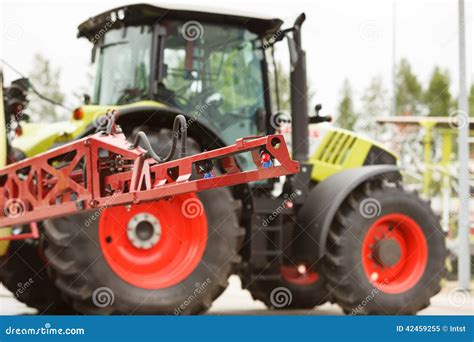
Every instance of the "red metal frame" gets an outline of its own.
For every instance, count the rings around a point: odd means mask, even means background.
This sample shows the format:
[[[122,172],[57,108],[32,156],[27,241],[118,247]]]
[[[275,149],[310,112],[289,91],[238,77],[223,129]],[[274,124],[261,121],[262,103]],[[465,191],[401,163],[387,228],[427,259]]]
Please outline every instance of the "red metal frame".
[[[132,149],[123,134],[108,134],[101,132],[0,169],[0,217],[0,228],[40,221],[45,219],[74,214],[84,210],[156,200],[180,194],[245,183],[299,172],[299,163],[291,159],[283,135],[274,135],[238,139],[234,145],[159,164],[154,159],[146,158],[146,151],[139,147]],[[220,159],[226,173],[210,178],[191,179],[193,167],[201,161]],[[249,151],[256,166],[255,170],[245,171],[239,170],[234,156]],[[263,148],[274,158],[272,167],[262,167],[259,153]],[[33,238],[38,236],[37,230],[32,229],[31,233],[23,234],[22,238]],[[2,237],[0,240],[9,240],[20,237]]]

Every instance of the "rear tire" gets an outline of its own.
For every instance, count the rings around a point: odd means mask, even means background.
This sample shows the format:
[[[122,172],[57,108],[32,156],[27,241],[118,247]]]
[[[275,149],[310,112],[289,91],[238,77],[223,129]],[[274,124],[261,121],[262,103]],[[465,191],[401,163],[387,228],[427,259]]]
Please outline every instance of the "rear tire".
[[[376,180],[361,185],[344,202],[338,212],[329,232],[326,256],[324,262],[324,272],[329,290],[334,299],[343,309],[346,314],[383,314],[388,315],[413,314],[429,306],[431,297],[440,291],[440,282],[445,272],[445,261],[446,257],[445,238],[437,216],[433,213],[428,202],[421,200],[416,193],[404,191],[401,187]]]
[[[42,253],[41,245],[38,241],[30,240],[14,240],[9,242],[8,250],[6,255],[0,258],[0,282],[13,294],[16,299],[30,307],[37,309],[39,314],[70,314],[74,311],[61,299],[61,294],[50,279],[47,270],[46,262]]]
[[[312,309],[316,306],[321,305],[329,300],[325,282],[319,273],[310,269],[304,274],[299,274],[297,270],[296,266],[284,266],[281,270],[281,278],[277,280],[246,279],[246,284],[245,288],[251,293],[253,299],[262,301],[268,308],[277,310],[296,309]],[[283,300],[278,298],[279,292],[283,293],[282,291],[286,292],[287,296]]]

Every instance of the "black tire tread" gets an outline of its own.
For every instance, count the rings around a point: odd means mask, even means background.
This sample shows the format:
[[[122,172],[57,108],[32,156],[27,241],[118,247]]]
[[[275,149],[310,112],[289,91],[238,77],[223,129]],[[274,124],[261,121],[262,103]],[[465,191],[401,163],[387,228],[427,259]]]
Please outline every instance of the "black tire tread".
[[[88,281],[82,276],[83,271],[87,266],[79,255],[85,251],[78,251],[74,241],[77,230],[81,227],[74,227],[77,229],[63,229],[70,227],[74,223],[60,225],[56,223],[47,222],[46,227],[46,233],[50,242],[45,255],[50,259],[49,265],[55,277],[55,283],[62,293],[68,303],[78,311],[84,314],[130,314],[128,309],[111,307],[105,308],[99,308],[91,305],[94,289],[100,286],[100,284]],[[215,280],[216,285],[211,290],[207,291],[184,310],[180,314],[199,314],[205,312],[211,307],[212,303],[228,286],[228,278],[232,273],[236,273],[241,260],[238,251],[241,245],[245,231],[242,227],[239,227],[236,215],[231,215],[230,229],[235,232],[233,241],[228,241],[228,247],[234,254],[229,263],[224,266],[219,278]],[[230,193],[227,189],[222,188],[217,190],[225,193],[228,199],[227,206],[235,211],[240,210],[239,202],[232,199]],[[157,314],[172,314],[172,311],[158,311]],[[64,245],[64,241],[71,241],[72,243]],[[81,238],[90,238],[78,236]]]
[[[415,191],[406,191],[399,183],[394,187],[387,184],[379,180],[367,182],[355,190],[344,202],[336,216],[329,232],[327,247],[327,252],[325,256],[323,265],[324,275],[327,281],[326,285],[336,303],[342,307],[343,311],[347,314],[351,313],[364,299],[365,295],[358,292],[353,286],[354,282],[350,275],[345,273],[342,256],[347,248],[344,243],[344,234],[351,228],[348,222],[352,222],[350,216],[353,212],[358,210],[358,204],[361,198],[368,197],[374,197],[374,193],[381,192],[385,192],[390,189],[396,189],[392,191],[399,191],[415,200],[419,201],[420,205],[425,209],[431,212],[431,208],[429,202],[420,198]],[[431,281],[427,285],[422,295],[412,298],[410,306],[399,310],[395,312],[384,310],[369,310],[365,309],[356,313],[359,314],[414,314],[430,305],[430,298],[440,292],[441,288],[439,281]],[[429,257],[442,258],[447,254],[440,249],[440,252]],[[441,278],[446,273],[444,268],[437,277]],[[438,225],[436,233],[442,233],[441,226]]]

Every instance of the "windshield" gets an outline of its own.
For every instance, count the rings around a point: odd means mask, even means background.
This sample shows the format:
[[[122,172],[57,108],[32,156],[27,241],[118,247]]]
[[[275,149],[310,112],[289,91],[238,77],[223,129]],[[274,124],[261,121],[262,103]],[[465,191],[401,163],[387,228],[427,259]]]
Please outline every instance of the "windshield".
[[[177,107],[221,133],[227,143],[233,143],[237,138],[257,134],[256,119],[257,112],[264,110],[264,88],[262,78],[262,62],[263,56],[260,39],[254,34],[243,28],[205,24],[191,21],[185,22],[172,21],[163,24],[166,30],[165,47],[163,53],[163,66],[162,77],[158,92],[161,101]]]
[[[148,97],[149,87],[150,64],[151,54],[150,55],[152,33],[149,27],[143,26],[138,27],[133,27],[111,30],[105,34],[98,51],[98,66],[94,98],[94,103],[104,105],[123,104],[137,101]]]

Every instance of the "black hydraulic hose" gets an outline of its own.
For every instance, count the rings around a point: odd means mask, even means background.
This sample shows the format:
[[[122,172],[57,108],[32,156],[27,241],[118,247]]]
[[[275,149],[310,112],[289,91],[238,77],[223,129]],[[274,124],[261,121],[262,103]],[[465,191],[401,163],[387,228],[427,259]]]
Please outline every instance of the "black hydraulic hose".
[[[142,131],[139,131],[135,136],[134,143],[133,141],[132,147],[135,148],[142,142],[145,145],[144,148],[149,156],[159,163],[163,162],[163,160],[156,153],[153,149],[146,134]]]
[[[173,157],[175,153],[179,137],[181,138],[180,140],[181,150],[179,156],[181,158],[186,156],[186,151],[187,131],[186,120],[183,115],[179,115],[175,117],[173,125],[172,139],[172,143],[170,151],[166,157],[164,158],[159,157],[152,147],[146,134],[142,131],[139,131],[136,135],[132,147],[136,148],[141,141],[145,145],[144,148],[147,152],[149,156],[159,163],[170,161]]]
[[[177,138],[180,134],[181,139],[180,143],[181,147],[181,151],[180,152],[179,157],[182,158],[186,156],[186,152],[187,146],[186,147],[187,139],[187,123],[185,118],[183,115],[179,115],[175,117],[175,118],[173,126],[173,138]],[[169,158],[173,157],[170,153]],[[166,157],[165,160],[167,159]]]

